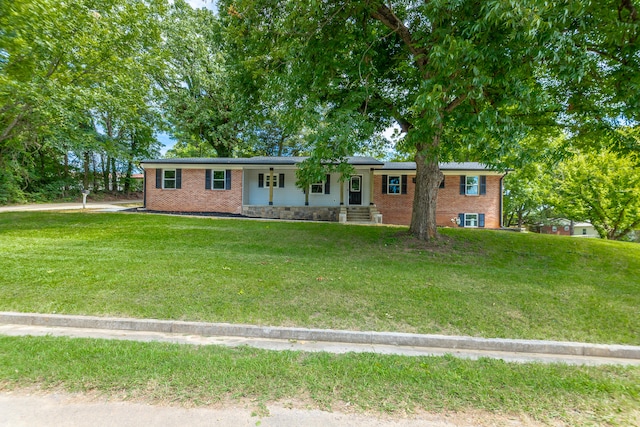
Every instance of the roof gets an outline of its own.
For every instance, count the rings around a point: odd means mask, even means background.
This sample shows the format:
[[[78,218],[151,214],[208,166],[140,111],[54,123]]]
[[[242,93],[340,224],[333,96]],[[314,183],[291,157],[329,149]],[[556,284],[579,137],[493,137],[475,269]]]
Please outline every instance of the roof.
[[[249,158],[177,158],[157,159],[143,160],[141,164],[149,163],[158,164],[187,164],[240,165],[296,165],[309,158],[307,157],[281,157],[257,156]],[[356,156],[347,157],[347,163],[353,165],[359,165],[382,166],[384,163],[371,157]]]
[[[219,165],[256,166],[264,165],[269,166],[294,166],[301,163],[310,157],[284,157],[256,156],[248,158],[172,158],[143,160],[141,164],[203,165]],[[351,156],[347,158],[347,163],[354,166],[374,166],[378,169],[383,170],[409,171],[417,169],[415,162],[382,162],[371,157],[361,156]],[[475,162],[449,162],[445,163],[440,163],[440,169],[444,171],[448,170],[465,171],[495,171],[495,169],[483,164]]]
[[[494,170],[491,168],[483,164],[476,162],[448,162],[439,164],[440,170],[451,170],[474,171]],[[416,170],[416,162],[386,162],[382,168],[382,170]]]

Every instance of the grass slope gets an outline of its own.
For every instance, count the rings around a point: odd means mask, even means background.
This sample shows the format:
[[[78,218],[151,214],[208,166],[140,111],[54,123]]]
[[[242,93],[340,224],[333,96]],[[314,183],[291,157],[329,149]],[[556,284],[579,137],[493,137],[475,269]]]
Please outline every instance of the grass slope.
[[[640,245],[598,240],[463,229],[442,229],[445,240],[436,246],[424,246],[404,236],[401,228],[352,226],[324,223],[291,223],[145,215],[69,213],[0,213],[0,310],[31,312],[105,315],[347,329],[456,334],[493,337],[567,340],[640,345]]]

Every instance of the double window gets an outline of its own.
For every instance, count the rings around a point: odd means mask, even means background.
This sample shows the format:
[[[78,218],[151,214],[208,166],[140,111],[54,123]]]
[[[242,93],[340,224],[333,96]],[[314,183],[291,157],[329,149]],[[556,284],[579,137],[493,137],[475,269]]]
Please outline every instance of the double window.
[[[283,173],[277,174],[273,173],[273,181],[270,173],[258,173],[258,188],[268,188],[272,186],[274,188],[285,188],[285,174]]]

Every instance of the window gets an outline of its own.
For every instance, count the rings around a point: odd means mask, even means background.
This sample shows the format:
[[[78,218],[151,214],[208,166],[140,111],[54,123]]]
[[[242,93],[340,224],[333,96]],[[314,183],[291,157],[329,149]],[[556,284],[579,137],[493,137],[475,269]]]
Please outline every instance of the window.
[[[479,177],[477,176],[466,176],[466,189],[465,194],[468,195],[478,195],[479,193]]]
[[[564,226],[564,231],[567,232],[571,229],[570,228],[567,224],[567,226]]]
[[[552,232],[557,232],[557,226],[553,225],[555,226],[552,226]]]
[[[271,183],[270,181],[271,177],[269,174],[265,174],[265,182],[264,187],[269,188],[269,187]],[[279,175],[275,174],[273,176],[273,186],[274,188],[278,187],[278,176]]]
[[[472,213],[466,213],[464,221],[465,221],[464,226],[467,227],[478,227],[478,214]]]
[[[470,176],[460,175],[460,195],[470,195],[474,196],[481,195],[485,195],[487,188],[487,177],[483,175],[474,175]]]
[[[166,189],[175,189],[176,187],[176,170],[174,169],[165,169],[167,170],[163,170],[163,188]]]
[[[401,194],[401,180],[400,176],[388,176],[387,194]]]
[[[324,192],[324,183],[320,182],[321,183],[316,183],[311,185],[311,193],[314,194],[323,194]]]
[[[225,171],[223,170],[213,170],[212,175],[212,189],[218,190],[224,190],[226,181],[225,180]]]
[[[457,218],[455,218],[451,221],[455,221],[459,226],[464,227],[469,227],[473,228],[477,227],[484,228],[485,226],[485,214],[481,213],[460,213]]]
[[[258,173],[258,188],[269,188],[271,184],[271,174]],[[284,188],[285,186],[285,176],[284,172],[279,174],[273,174],[273,187]]]
[[[588,229],[584,228],[582,230],[582,235],[587,235],[587,230]]]

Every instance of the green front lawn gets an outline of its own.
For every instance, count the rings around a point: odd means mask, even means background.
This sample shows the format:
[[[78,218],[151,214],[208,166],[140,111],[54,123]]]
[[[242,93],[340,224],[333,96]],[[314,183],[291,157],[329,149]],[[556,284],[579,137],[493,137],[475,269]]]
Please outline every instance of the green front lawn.
[[[494,337],[566,340],[640,345],[640,244],[466,229],[443,229],[445,240],[436,246],[424,246],[406,237],[404,228],[351,226],[329,223],[293,223],[147,215],[78,213],[2,213],[0,223],[0,310],[7,311],[101,315],[347,329],[452,334]]]

